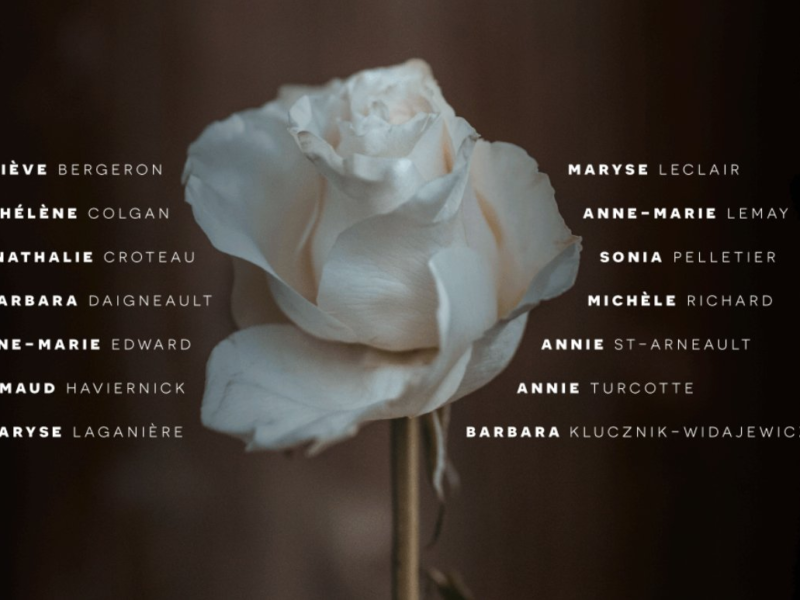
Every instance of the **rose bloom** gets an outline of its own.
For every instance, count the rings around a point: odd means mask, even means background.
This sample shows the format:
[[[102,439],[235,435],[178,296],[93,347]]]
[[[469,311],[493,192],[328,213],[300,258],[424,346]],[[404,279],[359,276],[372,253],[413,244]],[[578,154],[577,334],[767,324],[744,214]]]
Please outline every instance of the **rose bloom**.
[[[244,439],[250,449],[281,449],[308,443],[312,452],[354,434],[363,422],[427,414],[485,385],[507,366],[518,346],[531,308],[570,289],[578,271],[580,243],[561,218],[548,177],[538,171],[537,163],[516,145],[481,141],[475,130],[446,103],[427,63],[415,59],[399,66],[364,71],[320,87],[283,86],[277,99],[258,109],[244,111],[209,126],[190,148],[184,174],[186,200],[192,205],[195,218],[216,248],[234,257],[232,310],[239,330],[217,346],[209,359],[202,415],[205,426]]]

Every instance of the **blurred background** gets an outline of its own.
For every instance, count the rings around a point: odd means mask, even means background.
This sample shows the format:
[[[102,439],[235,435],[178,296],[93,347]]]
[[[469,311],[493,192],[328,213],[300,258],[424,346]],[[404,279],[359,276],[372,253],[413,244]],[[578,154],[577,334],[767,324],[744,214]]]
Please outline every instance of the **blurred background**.
[[[418,56],[430,62],[448,100],[486,139],[513,142],[528,150],[552,178],[563,216],[586,247],[577,286],[565,296],[534,311],[522,346],[509,369],[490,385],[455,405],[450,447],[463,489],[450,503],[440,542],[422,555],[426,565],[462,573],[477,599],[791,598],[796,591],[800,529],[800,440],[467,440],[463,428],[468,425],[680,425],[800,424],[796,377],[798,356],[797,211],[786,221],[712,222],[584,221],[586,206],[790,206],[790,181],[800,170],[798,147],[800,88],[797,7],[779,11],[763,2],[499,1],[306,0],[247,2],[238,0],[27,1],[4,7],[1,163],[163,163],[163,177],[1,179],[0,205],[103,207],[170,207],[169,221],[1,222],[0,250],[170,250],[198,252],[194,265],[1,266],[2,293],[122,294],[127,293],[214,294],[211,309],[0,309],[2,337],[190,337],[193,350],[183,353],[1,353],[1,381],[186,381],[186,396],[0,396],[0,424],[183,425],[184,440],[0,441],[3,597],[28,600],[163,599],[375,600],[389,597],[390,522],[387,423],[376,423],[315,459],[277,454],[246,454],[238,441],[204,430],[198,420],[205,362],[212,347],[234,329],[227,307],[231,276],[228,258],[212,249],[184,204],[180,177],[187,146],[209,122],[271,99],[281,83],[314,83]],[[541,352],[543,337],[667,337],[753,338],[751,353]],[[586,308],[587,293],[771,293],[776,303],[769,309],[634,310]],[[778,264],[757,266],[600,265],[600,250],[774,250]],[[694,396],[516,396],[519,381],[667,381],[695,381]],[[568,178],[567,163],[739,163],[740,178]],[[425,489],[423,537],[432,534],[437,505]]]

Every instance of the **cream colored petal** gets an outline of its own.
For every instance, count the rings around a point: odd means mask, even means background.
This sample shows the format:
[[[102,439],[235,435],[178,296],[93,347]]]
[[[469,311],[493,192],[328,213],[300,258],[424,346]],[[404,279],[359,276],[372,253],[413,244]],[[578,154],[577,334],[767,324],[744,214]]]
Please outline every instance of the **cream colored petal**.
[[[440,298],[429,265],[431,258],[444,249],[452,246],[465,245],[458,209],[466,186],[472,138],[462,145],[454,171],[426,185],[419,194],[392,213],[376,216],[354,225],[339,236],[328,256],[320,282],[317,302],[320,308],[343,322],[353,331],[359,342],[387,350],[398,351],[435,347],[440,344],[436,323],[436,308]]]
[[[425,355],[395,356],[362,346],[322,341],[307,335],[293,325],[261,325],[235,333],[216,347],[209,360],[202,412],[203,423],[209,428],[241,438],[248,444],[248,449],[282,449],[308,443],[327,444],[353,435],[364,420],[381,417],[386,403],[402,397],[410,383],[421,376]]]
[[[354,337],[347,327],[332,316],[321,313],[313,302],[316,292],[308,242],[318,217],[321,180],[288,134],[284,120],[278,113],[275,102],[262,108],[243,112],[208,127],[190,149],[184,173],[187,202],[192,205],[195,218],[217,249],[256,265],[269,274],[273,297],[286,314],[299,325],[319,337],[352,342]]]
[[[336,125],[336,120],[321,119],[318,103],[329,99],[306,96],[295,102],[290,111],[290,132],[294,137],[299,148],[331,185],[335,187],[348,197],[368,203],[374,209],[397,206],[412,195],[425,181],[412,161],[404,156],[399,158],[367,155],[358,153],[342,156],[336,150],[338,143],[338,125],[334,136],[328,128]]]
[[[523,336],[529,313],[524,313],[509,321],[501,321],[484,334],[473,346],[472,356],[466,370],[465,376],[451,401],[459,399],[483,387],[496,377],[507,367],[517,350]]]
[[[316,215],[321,188],[321,182],[314,169],[299,151],[287,131],[285,117],[279,115],[276,102],[260,108],[244,111],[209,126],[190,147],[184,173],[187,201],[192,205],[197,220],[218,248],[270,271],[308,299],[315,292],[304,246]]]
[[[557,297],[571,288],[575,282],[578,272],[582,247],[580,238],[574,238],[568,245],[542,269],[538,272],[518,304],[506,319],[512,319],[532,309],[541,302]]]
[[[435,360],[419,387],[417,405],[412,415],[424,414],[440,407],[454,397],[462,383],[473,353],[474,343],[482,338],[495,324],[497,311],[496,297],[491,286],[492,278],[490,266],[480,255],[466,247],[454,247],[442,251],[431,260],[430,265],[436,283],[439,302],[437,310],[437,321],[440,346]]]
[[[536,162],[521,148],[503,142],[489,143],[481,141],[476,145],[471,168],[472,195],[469,201],[474,204],[473,210],[481,215],[485,224],[475,225],[475,220],[470,221],[472,228],[468,232],[475,240],[478,247],[493,260],[498,278],[498,298],[501,315],[506,316],[518,305],[534,278],[567,248],[579,241],[569,230],[558,210],[553,189],[547,176],[539,172]],[[487,228],[493,234],[488,245],[485,232]]]
[[[260,325],[235,333],[216,347],[209,360],[202,411],[203,423],[210,428],[243,439],[250,449],[280,449],[311,443],[313,452],[352,435],[367,421],[423,414],[442,406],[457,390],[471,355],[472,342],[490,327],[496,310],[487,265],[469,249],[447,249],[432,259],[430,265],[439,290],[438,325],[444,345],[439,352],[425,351],[402,353],[385,352],[364,346],[322,341],[306,334],[292,325]]]

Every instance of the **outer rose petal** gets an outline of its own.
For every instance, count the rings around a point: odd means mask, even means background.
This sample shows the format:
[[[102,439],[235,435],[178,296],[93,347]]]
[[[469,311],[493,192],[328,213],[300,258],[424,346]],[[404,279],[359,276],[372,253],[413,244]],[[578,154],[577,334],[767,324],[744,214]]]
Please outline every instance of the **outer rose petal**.
[[[471,359],[467,367],[465,376],[451,401],[457,400],[479,389],[487,384],[497,376],[507,367],[517,350],[524,333],[529,313],[524,313],[512,320],[499,322],[474,344]]]
[[[506,316],[517,306],[534,278],[566,248],[579,241],[569,230],[559,212],[548,176],[539,172],[537,163],[522,149],[514,145],[500,142],[490,143],[479,141],[475,149],[471,169],[471,199],[475,211],[482,214],[484,223],[475,223],[475,219],[467,220],[468,237],[477,240],[486,255],[493,259],[498,280],[498,295],[501,315]],[[487,242],[486,228],[491,232]]]
[[[512,319],[525,312],[529,311],[543,301],[551,299],[564,293],[572,287],[577,276],[582,247],[580,237],[575,239],[568,245],[547,265],[537,274],[517,306],[513,310],[507,319]]]
[[[248,443],[248,449],[282,449],[309,442],[330,443],[353,435],[363,420],[381,415],[381,406],[403,396],[410,381],[419,378],[424,365],[423,354],[398,357],[363,346],[347,345],[317,340],[291,325],[263,325],[235,333],[216,347],[208,363],[206,388],[202,411],[202,422],[210,428],[242,438]]]
[[[417,390],[417,399],[412,403],[413,411],[405,414],[416,415],[424,414],[442,406],[453,397],[462,381],[473,350],[473,343],[481,338],[495,323],[497,311],[496,298],[491,287],[492,277],[490,266],[483,257],[467,247],[453,247],[440,252],[429,262],[436,286],[439,303],[437,310],[437,321],[440,344],[438,354]]]
[[[423,351],[404,353],[385,352],[364,346],[325,342],[307,335],[292,325],[261,325],[235,333],[216,347],[209,361],[202,415],[205,426],[246,440],[249,449],[282,449],[313,441],[312,452],[354,434],[360,425],[367,421],[423,414],[442,406],[457,390],[471,355],[472,342],[490,327],[496,313],[488,266],[472,251],[462,248],[442,251],[429,264],[439,292],[438,324],[443,345],[439,352]]]
[[[255,264],[270,275],[269,284],[277,304],[297,324],[318,337],[349,342],[356,340],[353,333],[335,317],[322,313],[312,300],[317,294],[310,260],[308,240],[317,217],[320,179],[287,132],[285,119],[277,103],[271,103],[260,109],[245,111],[208,127],[190,149],[184,173],[187,202],[192,205],[195,218],[217,249]]]
[[[286,120],[275,102],[258,109],[244,111],[209,126],[190,147],[184,174],[187,201],[192,204],[195,216],[214,244],[224,251],[272,271],[307,298],[314,295],[313,282],[305,260],[304,248],[307,231],[315,216],[320,190],[319,177],[297,149],[286,131]]]

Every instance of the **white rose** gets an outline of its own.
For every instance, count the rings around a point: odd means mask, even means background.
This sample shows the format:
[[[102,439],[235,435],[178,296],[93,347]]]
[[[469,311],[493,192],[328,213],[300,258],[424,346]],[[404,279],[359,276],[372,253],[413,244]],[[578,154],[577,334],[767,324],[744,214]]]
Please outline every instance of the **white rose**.
[[[206,426],[244,439],[250,449],[280,449],[311,442],[313,451],[354,434],[365,421],[426,414],[485,385],[508,364],[519,344],[530,308],[571,288],[578,270],[580,242],[562,222],[549,181],[523,149],[507,143],[487,143],[445,101],[426,63],[414,59],[400,66],[365,71],[320,87],[283,87],[277,100],[210,125],[190,148],[184,174],[186,197],[198,222],[216,248],[234,257],[235,278],[232,305],[239,330],[217,346],[209,359],[202,417]]]

